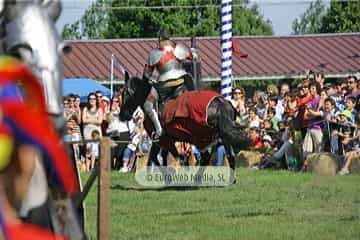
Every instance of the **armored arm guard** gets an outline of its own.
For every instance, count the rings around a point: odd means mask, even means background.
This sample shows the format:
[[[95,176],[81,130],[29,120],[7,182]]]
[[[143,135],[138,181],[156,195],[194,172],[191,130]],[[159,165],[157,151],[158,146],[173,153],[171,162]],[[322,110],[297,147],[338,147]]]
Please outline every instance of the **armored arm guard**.
[[[187,60],[185,59],[192,60],[193,56],[193,55],[189,48],[182,44],[177,44],[175,48],[174,53],[175,57],[182,61]]]
[[[150,77],[152,77],[155,67],[156,64],[158,64],[162,56],[162,52],[158,49],[152,49],[150,52],[148,60],[146,65],[145,66],[143,76],[144,78],[149,80],[150,82],[154,80]]]

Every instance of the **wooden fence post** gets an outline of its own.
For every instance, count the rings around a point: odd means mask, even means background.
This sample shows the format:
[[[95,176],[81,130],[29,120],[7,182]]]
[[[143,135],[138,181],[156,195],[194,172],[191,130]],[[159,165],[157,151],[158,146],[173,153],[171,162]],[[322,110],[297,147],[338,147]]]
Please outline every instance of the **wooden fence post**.
[[[111,141],[109,137],[104,137],[101,141],[101,153],[99,165],[98,196],[98,208],[97,231],[97,239],[102,240],[109,240],[109,202],[110,180],[110,173],[111,145]]]

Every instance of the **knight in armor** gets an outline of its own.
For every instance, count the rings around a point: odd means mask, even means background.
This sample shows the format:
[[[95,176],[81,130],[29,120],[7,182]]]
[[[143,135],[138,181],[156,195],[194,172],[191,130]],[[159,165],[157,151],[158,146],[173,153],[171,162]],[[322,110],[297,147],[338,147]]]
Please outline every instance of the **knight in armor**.
[[[192,83],[192,76],[186,72],[183,66],[183,62],[197,57],[197,55],[184,45],[170,40],[168,33],[164,30],[161,30],[159,34],[159,48],[151,50],[147,63],[145,66],[143,77],[151,82],[153,86],[143,106],[144,111],[152,121],[155,129],[155,131],[152,137],[156,141],[164,133],[159,119],[159,115],[157,111],[158,103],[163,103],[167,100],[178,96],[187,90],[193,90]],[[159,75],[156,80],[151,78],[156,69]]]

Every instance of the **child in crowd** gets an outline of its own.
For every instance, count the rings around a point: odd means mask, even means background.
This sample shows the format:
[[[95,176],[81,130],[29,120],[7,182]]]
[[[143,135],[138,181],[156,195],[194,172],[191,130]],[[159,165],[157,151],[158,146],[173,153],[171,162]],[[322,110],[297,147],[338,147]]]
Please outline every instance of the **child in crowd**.
[[[266,154],[272,153],[273,149],[272,144],[272,139],[270,135],[264,135],[262,139],[263,141],[263,143],[262,152]]]
[[[279,127],[278,125],[280,118],[279,120],[276,116],[276,112],[275,108],[271,108],[269,109],[268,110],[268,118],[270,121],[272,125],[272,129],[275,131],[279,131]]]
[[[260,127],[260,119],[258,115],[257,114],[257,109],[255,108],[251,108],[249,109],[248,126],[250,128],[256,128]]]
[[[356,112],[355,108],[356,102],[356,98],[354,97],[347,97],[345,101],[345,110],[349,111],[351,114],[351,122],[354,123],[355,121]]]
[[[143,111],[139,108],[134,112],[133,116],[133,120],[135,125],[134,127],[134,131],[132,132],[131,141],[124,150],[123,155],[122,162],[123,160],[123,165],[121,169],[118,171],[121,173],[126,173],[130,171],[132,166],[129,166],[129,162],[134,156],[135,152],[137,149],[143,138],[144,134],[146,134],[144,128],[143,124],[144,118],[145,117]],[[142,148],[141,144],[139,148]]]
[[[87,171],[91,171],[94,167],[95,166],[95,162],[99,160],[100,156],[100,146],[99,142],[100,138],[100,132],[97,130],[93,130],[91,134],[92,140],[97,142],[92,142],[87,144],[86,159],[86,169]]]
[[[343,139],[342,143],[351,147],[350,151],[346,152],[345,155],[345,161],[344,165],[338,173],[338,175],[345,175],[350,173],[349,168],[352,161],[359,155],[360,151],[360,133],[359,129],[360,125],[360,113],[358,113],[356,117],[356,130],[354,136],[350,136],[346,138]]]
[[[263,146],[262,140],[260,135],[259,130],[258,128],[251,128],[250,131],[250,139],[251,143],[250,145],[252,150],[258,150],[262,148]]]

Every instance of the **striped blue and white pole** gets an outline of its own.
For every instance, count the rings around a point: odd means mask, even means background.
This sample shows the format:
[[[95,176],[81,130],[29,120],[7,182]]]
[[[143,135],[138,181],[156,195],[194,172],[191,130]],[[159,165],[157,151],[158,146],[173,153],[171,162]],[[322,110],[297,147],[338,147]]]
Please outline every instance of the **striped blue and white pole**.
[[[230,100],[232,92],[232,0],[221,0],[221,21],[222,25],[221,30],[221,85],[221,93],[226,99]]]

